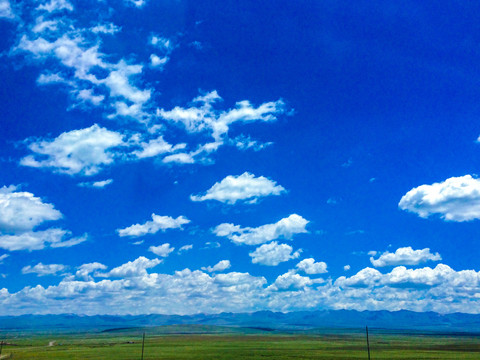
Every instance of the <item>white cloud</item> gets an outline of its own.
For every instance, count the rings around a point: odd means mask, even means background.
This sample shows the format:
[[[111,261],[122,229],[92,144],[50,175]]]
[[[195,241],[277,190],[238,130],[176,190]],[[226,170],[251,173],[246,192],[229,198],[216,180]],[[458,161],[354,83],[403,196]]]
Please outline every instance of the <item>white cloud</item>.
[[[288,261],[292,259],[298,258],[300,256],[301,250],[298,250],[292,254],[293,248],[286,244],[279,244],[275,241],[268,244],[265,244],[259,247],[254,251],[248,254],[252,257],[252,263],[257,263],[262,265],[273,266],[277,266],[279,263]]]
[[[410,247],[404,247],[402,248],[398,248],[393,254],[387,251],[380,255],[381,256],[377,259],[372,258],[374,257],[370,257],[370,261],[374,267],[380,267],[391,266],[404,265],[417,265],[424,262],[431,261],[438,261],[442,260],[442,259],[439,253],[431,254],[429,247],[421,250],[414,250]]]
[[[258,245],[264,243],[280,238],[291,239],[293,235],[308,232],[305,228],[309,221],[296,214],[292,214],[288,217],[282,219],[276,223],[263,225],[256,228],[247,227],[242,229],[239,225],[237,225],[226,223],[220,224],[212,230],[217,236],[226,237],[236,244]]]
[[[170,253],[174,251],[176,249],[173,247],[171,247],[169,243],[164,243],[164,244],[157,246],[150,246],[148,250],[158,256],[164,257],[168,257]]]
[[[4,254],[0,256],[0,264],[3,264],[3,261],[8,257],[10,256],[8,254]]]
[[[137,64],[133,65],[127,64],[123,59],[118,64],[114,65],[112,70],[104,81],[105,85],[110,89],[110,95],[113,97],[122,97],[130,101],[135,104],[142,104],[148,101],[151,96],[151,90],[141,90],[131,84],[130,77],[142,73],[142,66]]]
[[[83,187],[99,188],[103,188],[113,183],[113,179],[108,179],[104,180],[91,182],[82,182],[78,184],[78,186]]]
[[[53,221],[62,218],[62,214],[51,204],[42,202],[40,198],[34,196],[34,194],[27,192],[17,191],[17,187],[13,186],[5,187],[0,188],[0,233],[14,233],[18,232],[29,231],[41,224],[47,221]]]
[[[125,0],[126,3],[134,6],[138,8],[142,8],[146,3],[148,1],[144,0]]]
[[[28,147],[35,155],[29,155],[21,159],[20,164],[26,166],[40,168],[51,168],[59,172],[71,175],[80,175],[89,176],[94,175],[101,171],[104,167],[113,163],[115,158],[115,148],[124,145],[123,139],[123,135],[95,125],[88,128],[66,132],[63,133],[53,140],[31,140]]]
[[[87,236],[78,237],[67,240],[62,240],[71,232],[61,229],[53,228],[41,231],[32,231],[11,235],[0,235],[0,248],[11,251],[25,250],[30,251],[43,249],[48,246],[53,248],[68,247],[74,246],[87,240]]]
[[[83,236],[75,237],[68,240],[61,241],[57,242],[52,242],[49,247],[56,248],[66,248],[74,246],[84,242],[88,240],[88,236],[89,235],[85,234]],[[71,232],[67,232],[68,235]]]
[[[443,219],[450,221],[457,221],[459,222],[480,219],[480,180],[474,178],[470,175],[466,175],[461,177],[453,177],[448,179],[443,182],[430,185],[422,185],[411,190],[402,197],[399,203],[399,207],[404,210],[418,214],[421,218],[426,218],[437,213]]]
[[[404,266],[400,266],[393,268],[391,272],[386,274],[381,274],[378,270],[370,268],[363,269],[356,274],[349,278],[341,277],[336,280],[336,285],[343,287],[364,287],[383,286],[394,287],[419,288],[441,286],[449,287],[463,286],[476,287],[480,285],[480,274],[472,270],[465,270],[457,272],[445,264],[438,264],[434,269],[429,267],[414,269],[408,269]]]
[[[73,11],[74,8],[70,2],[66,0],[50,0],[50,1],[43,4],[39,5],[37,9],[40,10],[44,10],[51,13],[51,12],[63,10]]]
[[[184,149],[187,145],[184,143],[178,144],[174,146],[170,144],[164,140],[163,136],[159,136],[158,138],[152,139],[147,142],[141,142],[138,144],[141,148],[141,150],[134,151],[133,153],[136,157],[141,159],[144,158],[149,158],[168,153],[176,152],[176,151]]]
[[[12,10],[9,0],[0,0],[0,18],[14,19],[16,17],[15,16]]]
[[[91,89],[83,89],[79,91],[73,91],[79,101],[88,102],[96,106],[100,105],[106,97],[103,95],[95,95],[93,90]]]
[[[180,107],[176,107],[171,110],[157,109],[157,115],[162,118],[173,123],[182,123],[188,133],[208,132],[216,141],[222,141],[222,139],[228,132],[230,125],[237,122],[244,123],[257,121],[266,122],[273,121],[277,119],[276,115],[285,113],[285,105],[282,100],[264,103],[256,108],[251,105],[249,101],[245,100],[236,103],[236,108],[225,111],[218,111],[213,108],[213,104],[221,100],[221,98],[215,90],[202,96],[199,96],[193,100],[193,103],[199,105],[186,108]]]
[[[49,20],[38,25],[36,30],[52,29],[61,25],[61,29],[55,29],[55,34],[59,38],[45,37],[38,37],[38,33],[24,34],[12,53],[26,52],[36,61],[43,61],[47,59],[53,59],[58,61],[67,69],[65,76],[68,78],[61,82],[71,88],[70,94],[75,101],[85,105],[87,103],[96,107],[103,105],[102,109],[113,110],[107,117],[112,118],[118,116],[128,117],[143,122],[151,116],[145,112],[144,105],[151,98],[151,89],[139,89],[135,83],[135,77],[140,76],[144,67],[140,64],[129,64],[126,60],[122,59],[116,63],[105,61],[110,57],[98,51],[101,44],[99,39],[92,40],[92,34],[112,34],[119,29],[114,24],[101,25],[88,29],[76,29],[73,22],[55,23]],[[47,79],[41,78],[39,84],[45,83]]]
[[[212,267],[213,266],[203,267],[201,268],[202,270],[210,272],[221,272],[231,267],[231,264],[229,260],[222,260],[220,261]]]
[[[216,183],[203,195],[191,195],[190,197],[192,201],[216,200],[222,202],[222,203],[233,204],[240,200],[245,200],[249,203],[256,203],[260,197],[275,195],[279,195],[287,191],[282,186],[275,184],[277,183],[263,176],[257,177],[253,174],[246,172],[241,175],[237,176],[230,175],[226,177],[221,181]]]
[[[341,277],[336,280],[311,279],[292,270],[279,276],[268,288],[266,278],[238,272],[210,274],[197,270],[186,269],[169,274],[158,273],[150,271],[162,260],[141,257],[104,273],[97,271],[106,269],[105,265],[98,263],[85,264],[78,268],[77,274],[63,278],[59,283],[47,286],[28,286],[12,294],[5,288],[0,290],[0,315],[43,314],[53,313],[112,314],[140,314],[151,313],[180,314],[234,312],[250,312],[262,309],[285,312],[323,308],[328,309],[382,310],[397,311],[403,309],[415,311],[436,311],[442,313],[464,312],[478,313],[480,308],[480,273],[473,270],[456,271],[446,265],[440,264],[434,268],[410,269],[400,266],[385,274],[367,267],[350,278]]]
[[[47,73],[45,74],[40,74],[40,75],[37,80],[37,84],[42,85],[53,84],[66,83],[68,82],[61,74],[57,73]]]
[[[108,23],[104,24],[100,24],[95,26],[89,29],[94,33],[97,33],[108,34],[112,35],[120,31],[121,31],[121,27],[118,26],[112,23]]]
[[[160,57],[155,54],[151,54],[150,59],[150,63],[152,67],[157,68],[163,69],[163,66],[169,61],[169,57],[168,56]]]
[[[172,42],[170,39],[162,37],[158,35],[153,35],[150,39],[149,44],[167,53],[171,51],[174,47]]]
[[[86,281],[91,281],[94,279],[93,278],[90,274],[98,270],[105,270],[108,268],[105,265],[97,262],[92,262],[94,263],[90,263],[84,264],[82,265],[77,268],[78,269],[75,274],[76,277],[82,279]]]
[[[132,277],[143,276],[147,274],[146,269],[152,268],[160,264],[163,260],[155,259],[150,260],[145,257],[141,256],[134,261],[130,261],[120,266],[113,269],[106,274],[96,274],[96,276],[111,277],[125,277],[127,278]]]
[[[233,139],[231,139],[229,143],[235,146],[239,149],[242,150],[246,150],[251,149],[255,151],[258,151],[263,149],[269,146],[273,145],[273,142],[264,142],[264,143],[254,140],[252,140],[250,136],[242,135],[240,135]]]
[[[32,267],[33,266],[26,266],[22,268],[22,274],[28,274],[32,273],[37,275],[38,276],[56,275],[61,272],[65,271],[67,268],[67,266],[60,264],[42,264],[41,262],[36,265]]]
[[[348,265],[346,265],[343,267],[344,271],[349,271],[351,268],[351,266],[347,264]]]
[[[192,248],[193,250],[193,245],[191,244],[187,244],[189,245],[185,245],[181,247],[178,251],[178,253],[180,253],[191,250]]]
[[[322,279],[312,279],[308,277],[302,276],[298,274],[294,271],[291,270],[286,273],[282,275],[278,276],[274,283],[267,288],[274,291],[283,290],[290,290],[303,289],[308,286],[310,286],[316,283],[321,283],[325,281]]]
[[[51,228],[40,231],[33,231],[36,227],[48,221],[54,221],[62,218],[62,214],[51,204],[45,203],[39,198],[28,192],[17,191],[17,187],[13,186],[5,187],[5,186],[0,189],[0,248],[11,251],[24,250],[30,251],[43,249],[48,246],[53,248],[58,247],[68,247],[76,245],[87,240],[87,234],[81,237],[66,239],[65,238],[70,235],[69,231],[57,228]]]
[[[296,266],[297,269],[303,271],[307,274],[318,274],[327,273],[327,264],[324,262],[317,262],[312,258],[308,258],[299,262]]]
[[[136,224],[123,229],[117,229],[117,233],[122,237],[126,236],[133,237],[138,237],[143,236],[149,234],[154,234],[161,230],[162,231],[169,229],[182,229],[183,225],[190,223],[190,220],[183,216],[180,216],[175,219],[169,216],[160,216],[153,213],[152,216],[152,221],[148,221],[143,224]]]
[[[195,163],[195,161],[192,155],[185,153],[176,153],[178,154],[169,155],[165,157],[162,161],[164,163],[168,163],[187,164],[191,164]]]

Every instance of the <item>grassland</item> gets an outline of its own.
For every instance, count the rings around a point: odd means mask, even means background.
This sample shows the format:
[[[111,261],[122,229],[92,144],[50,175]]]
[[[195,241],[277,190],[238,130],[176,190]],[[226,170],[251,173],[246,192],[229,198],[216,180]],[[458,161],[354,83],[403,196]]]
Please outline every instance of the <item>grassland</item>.
[[[120,329],[113,331],[69,334],[47,333],[37,334],[15,333],[2,333],[8,344],[3,346],[2,354],[13,359],[112,359],[141,359],[142,333],[146,332],[144,360],[161,359],[196,359],[200,360],[245,359],[368,359],[364,334],[344,331],[321,331],[314,333],[269,333],[256,330],[209,327],[176,326],[141,329]],[[383,333],[375,330],[370,335],[371,359],[480,359],[480,336],[401,334]]]

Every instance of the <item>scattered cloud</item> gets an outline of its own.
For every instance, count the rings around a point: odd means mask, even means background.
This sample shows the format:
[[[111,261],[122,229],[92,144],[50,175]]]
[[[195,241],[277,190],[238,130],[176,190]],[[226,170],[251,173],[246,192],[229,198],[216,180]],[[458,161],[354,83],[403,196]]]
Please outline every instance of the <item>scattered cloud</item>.
[[[328,198],[326,202],[327,204],[331,205],[335,205],[339,202],[334,198]]]
[[[273,142],[260,142],[256,140],[253,140],[250,136],[242,134],[229,141],[229,145],[230,144],[236,147],[241,150],[248,150],[250,149],[255,151],[259,151],[269,146],[273,145]]]
[[[349,271],[351,268],[351,266],[347,264],[348,265],[346,265],[343,267],[344,271]]]
[[[165,231],[168,229],[182,229],[183,225],[190,223],[190,220],[183,216],[180,216],[176,218],[173,218],[169,216],[160,216],[153,213],[152,216],[152,221],[148,221],[143,224],[135,224],[123,229],[117,229],[117,233],[122,237],[126,236],[133,237],[138,237],[143,236],[149,234],[154,234],[160,231]]]
[[[220,224],[212,230],[215,235],[222,237],[226,237],[236,244],[257,245],[271,241],[280,238],[291,239],[294,234],[307,233],[306,226],[309,222],[302,217],[296,214],[293,214],[288,217],[282,219],[276,223],[263,225],[256,228],[247,227],[242,229],[239,225],[237,225],[226,223]]]
[[[391,266],[404,265],[417,265],[424,262],[431,261],[438,261],[442,260],[440,254],[436,253],[431,253],[429,247],[421,250],[414,250],[410,247],[402,247],[404,248],[399,248],[393,253],[387,251],[381,254],[377,260],[372,257],[376,255],[370,256],[370,261],[374,267],[380,267]]]
[[[29,149],[35,154],[21,158],[20,165],[38,168],[51,168],[58,172],[73,175],[77,175],[91,176],[100,172],[102,168],[113,163],[115,156],[114,148],[124,145],[123,139],[123,135],[103,128],[95,124],[91,127],[79,130],[75,130],[63,133],[53,140],[27,140]]]
[[[0,0],[0,18],[9,19],[13,19],[15,18],[15,14],[13,13],[11,5],[9,1],[10,0]]]
[[[286,244],[279,244],[275,241],[272,242],[267,244],[262,245],[255,250],[249,254],[252,259],[252,263],[270,266],[277,266],[279,263],[288,261],[300,257],[301,249],[296,251],[292,253],[293,249],[292,247]]]
[[[163,69],[164,65],[168,62],[169,58],[168,56],[159,57],[159,56],[155,54],[151,54],[150,59],[150,65],[154,68],[156,68]]]
[[[453,177],[448,179],[443,182],[430,185],[422,185],[411,190],[402,197],[398,205],[400,209],[415,213],[423,218],[427,218],[432,215],[438,214],[443,220],[462,222],[476,219],[480,219],[480,180],[474,178],[470,175],[466,175],[461,177]]]
[[[4,254],[0,256],[0,264],[3,264],[3,262],[8,256],[9,258],[9,254]]]
[[[327,264],[324,262],[317,262],[312,258],[308,258],[299,262],[296,266],[297,269],[311,275],[314,274],[318,274],[327,273]]]
[[[113,179],[105,179],[107,180],[103,180],[91,182],[82,182],[77,185],[81,187],[99,188],[103,188],[113,183]]]
[[[180,253],[188,251],[193,249],[193,245],[191,244],[187,244],[189,245],[185,245],[179,248],[178,253]]]
[[[174,146],[170,144],[164,140],[163,136],[159,136],[158,138],[151,139],[147,142],[141,142],[138,144],[141,148],[141,150],[137,150],[132,153],[139,159],[154,157],[168,153],[172,153],[181,150],[185,149],[186,145],[185,143],[178,144]]]
[[[265,122],[275,121],[278,115],[286,112],[285,105],[282,100],[264,103],[257,107],[252,106],[250,102],[247,100],[237,102],[235,108],[224,111],[214,110],[213,105],[222,100],[216,91],[213,91],[197,97],[193,100],[192,106],[188,108],[176,107],[171,110],[157,109],[157,115],[161,118],[174,124],[181,124],[188,133],[200,133],[204,132],[209,134],[213,137],[215,141],[223,143],[223,137],[228,133],[229,127],[232,123]]]
[[[201,269],[208,272],[221,272],[231,267],[231,264],[229,260],[222,260],[213,266],[203,267]]]
[[[100,24],[90,28],[90,31],[97,34],[99,33],[104,34],[108,34],[112,35],[120,31],[121,31],[121,27],[118,26],[112,23],[106,23],[104,24]]]
[[[69,1],[65,0],[50,0],[50,1],[44,4],[39,5],[37,8],[39,10],[44,10],[50,13],[55,11],[59,11],[63,10],[72,11],[74,10],[73,6]]]
[[[41,262],[36,265],[32,267],[33,266],[26,266],[22,268],[22,274],[28,274],[32,273],[38,275],[36,276],[58,275],[58,273],[64,272],[67,268],[67,266],[59,264],[42,264]]]
[[[149,251],[157,255],[158,256],[164,257],[168,257],[169,254],[175,250],[175,248],[170,246],[170,244],[168,243],[163,244],[158,246],[151,246],[149,247]]]
[[[246,203],[256,203],[260,197],[275,195],[280,195],[286,191],[281,185],[277,185],[276,182],[269,179],[263,176],[257,177],[253,174],[246,172],[241,175],[237,176],[230,175],[226,177],[221,181],[216,183],[203,195],[191,195],[190,197],[192,201],[216,200],[222,202],[222,203],[233,204],[240,200],[245,200]]]

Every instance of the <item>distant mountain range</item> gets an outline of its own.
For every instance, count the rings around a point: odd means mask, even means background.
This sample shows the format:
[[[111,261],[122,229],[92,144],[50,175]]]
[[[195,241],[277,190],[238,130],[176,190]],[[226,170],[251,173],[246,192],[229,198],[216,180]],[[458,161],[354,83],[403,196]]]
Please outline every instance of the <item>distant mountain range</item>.
[[[219,326],[255,329],[265,331],[311,331],[317,329],[355,329],[362,330],[367,326],[372,329],[430,332],[457,333],[480,333],[480,315],[457,313],[444,315],[432,312],[419,313],[410,311],[380,311],[326,310],[283,313],[278,312],[262,311],[250,313],[237,313],[201,314],[184,316],[176,315],[164,315],[112,316],[108,315],[82,316],[69,314],[55,315],[40,315],[0,316],[0,331],[63,331],[67,332],[92,331],[104,331],[110,329],[114,329],[174,325],[200,325]]]

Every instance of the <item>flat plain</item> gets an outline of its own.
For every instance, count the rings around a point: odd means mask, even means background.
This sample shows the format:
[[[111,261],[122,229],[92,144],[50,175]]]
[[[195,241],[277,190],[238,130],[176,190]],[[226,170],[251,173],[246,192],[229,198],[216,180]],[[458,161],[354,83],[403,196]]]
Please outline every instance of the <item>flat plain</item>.
[[[144,352],[144,360],[163,359],[205,360],[218,359],[276,359],[368,359],[365,335],[358,331],[340,330],[323,330],[303,332],[268,332],[260,330],[194,326],[166,327],[123,329],[64,334],[58,333],[1,333],[7,343],[3,345],[1,358],[24,359],[113,359],[117,360],[141,359],[142,345],[142,333],[146,333]],[[371,359],[480,359],[480,336],[464,334],[449,334],[391,333],[373,329],[370,335]]]

